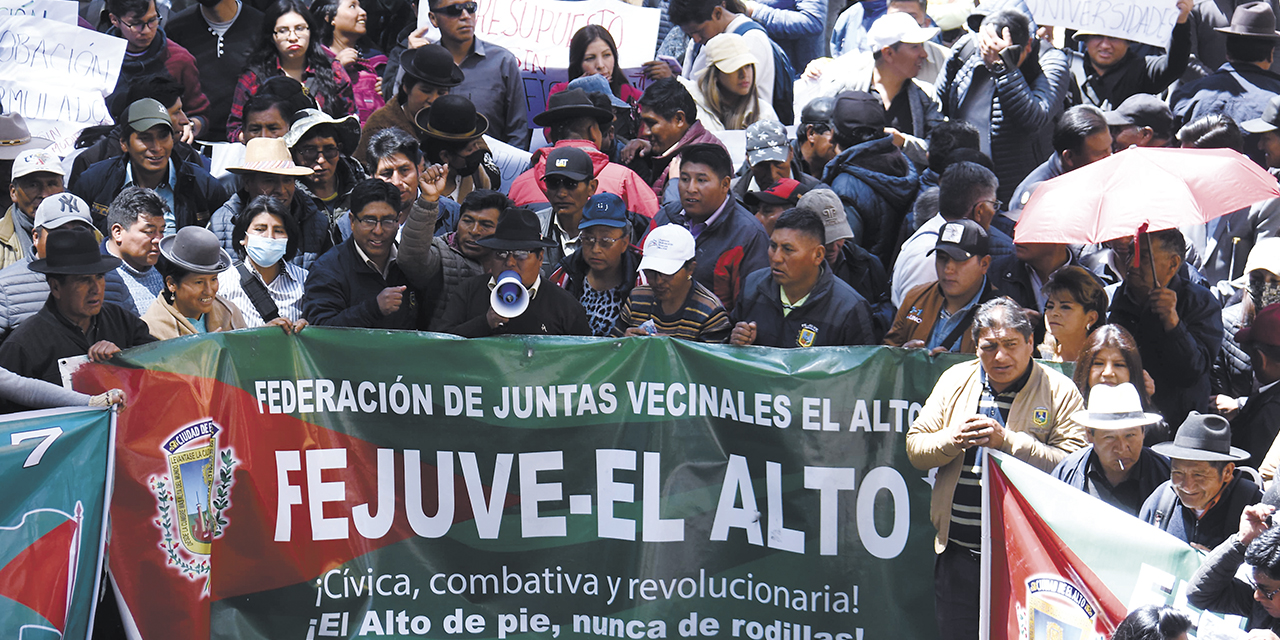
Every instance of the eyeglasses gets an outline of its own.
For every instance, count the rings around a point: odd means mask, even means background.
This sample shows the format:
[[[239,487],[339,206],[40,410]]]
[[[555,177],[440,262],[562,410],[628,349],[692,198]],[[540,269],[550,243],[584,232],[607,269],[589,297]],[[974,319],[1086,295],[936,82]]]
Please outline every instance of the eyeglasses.
[[[606,251],[610,249],[623,238],[601,237],[596,237],[580,236],[580,243],[585,248],[590,248],[599,246]]]
[[[998,212],[1003,210],[1004,204],[1003,202],[997,199],[991,200],[984,200],[977,202],[973,205],[972,209],[976,209],[979,205],[986,204],[991,204],[994,210]]]
[[[294,33],[299,37],[309,34],[309,26],[305,25],[300,25],[293,27],[279,27],[273,30],[274,36],[278,38],[286,38],[290,33]]]
[[[548,190],[575,189],[580,185],[582,181],[572,179],[562,176],[550,176],[543,178],[547,186]]]
[[[300,159],[305,164],[310,164],[314,162],[321,156],[330,161],[334,160],[340,155],[340,150],[335,146],[327,146],[323,148],[307,147],[300,147],[297,152]]]
[[[494,256],[501,261],[505,261],[514,256],[517,261],[523,261],[534,255],[535,252],[527,250],[515,250],[513,251],[495,251]]]
[[[464,11],[472,15],[476,14],[478,10],[478,3],[474,1],[462,3],[431,9],[430,12],[441,14],[453,18],[457,18],[461,16]]]
[[[1250,576],[1249,582],[1253,589],[1262,595],[1266,600],[1271,601],[1277,593],[1280,593],[1280,587],[1268,591],[1264,589]]]
[[[396,228],[398,225],[398,219],[394,217],[380,218],[365,217],[357,219],[357,223],[363,228],[368,230],[372,230],[377,227]]]
[[[153,28],[158,28],[161,22],[161,18],[158,16],[144,22],[130,23],[122,20],[120,21],[123,26],[128,27],[131,31],[138,32]]]

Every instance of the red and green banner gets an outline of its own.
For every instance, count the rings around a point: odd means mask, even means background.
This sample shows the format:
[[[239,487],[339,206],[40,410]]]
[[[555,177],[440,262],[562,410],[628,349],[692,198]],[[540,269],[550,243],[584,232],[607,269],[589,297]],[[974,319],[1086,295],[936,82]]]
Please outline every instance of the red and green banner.
[[[113,414],[107,409],[72,408],[18,413],[0,418],[0,471],[5,489],[0,495],[0,638],[31,639],[57,638],[83,640],[89,637],[101,571],[113,430]]]
[[[932,609],[933,530],[928,517],[930,481],[905,458],[905,434],[941,371],[961,358],[930,359],[919,351],[869,347],[793,350],[698,345],[664,338],[597,340],[550,338],[463,340],[436,335],[311,328],[293,337],[272,328],[172,340],[130,350],[108,365],[85,365],[76,375],[77,389],[123,388],[132,400],[121,414],[109,568],[140,638],[318,639],[323,638],[748,638],[754,640],[844,640],[935,637]]]
[[[1202,612],[1186,604],[1187,581],[1200,565],[1202,555],[1181,540],[1060,481],[1006,454],[996,452],[986,456],[984,522],[984,592],[988,594],[990,630],[986,637],[1031,640],[1082,640],[1110,636],[1131,609],[1148,604],[1172,605],[1184,609],[1202,630],[1220,625],[1239,628],[1242,619]]]

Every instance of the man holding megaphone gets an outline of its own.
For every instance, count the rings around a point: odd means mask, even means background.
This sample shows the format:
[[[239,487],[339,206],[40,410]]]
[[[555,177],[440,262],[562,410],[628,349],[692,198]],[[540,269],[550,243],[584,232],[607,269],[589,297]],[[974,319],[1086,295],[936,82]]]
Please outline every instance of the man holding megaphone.
[[[508,208],[499,216],[495,233],[476,242],[492,251],[492,256],[487,266],[487,274],[470,278],[451,291],[443,322],[446,331],[466,337],[480,337],[509,334],[526,335],[590,335],[590,329],[583,306],[564,289],[542,280],[541,269],[544,251],[554,244],[542,238],[540,222],[536,214],[528,209]]]

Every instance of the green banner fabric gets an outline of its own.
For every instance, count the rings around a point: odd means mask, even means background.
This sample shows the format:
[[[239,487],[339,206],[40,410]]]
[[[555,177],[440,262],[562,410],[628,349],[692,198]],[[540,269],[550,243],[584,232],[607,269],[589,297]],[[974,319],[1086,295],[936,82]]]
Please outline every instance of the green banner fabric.
[[[940,373],[962,357],[928,358],[922,351],[871,347],[785,350],[701,345],[664,338],[597,340],[549,338],[464,340],[435,335],[312,328],[292,337],[273,328],[172,340],[126,352],[110,365],[87,365],[76,374],[77,389],[122,387],[133,401],[122,411],[110,556],[112,575],[142,638],[318,639],[327,637],[532,638],[741,638],[779,640],[847,640],[933,637],[931,481],[906,460],[905,433]]]
[[[26,640],[45,639],[85,640],[89,638],[102,566],[112,431],[112,413],[108,410],[83,407],[24,412],[0,417],[0,471],[4,488],[0,495],[0,637]]]

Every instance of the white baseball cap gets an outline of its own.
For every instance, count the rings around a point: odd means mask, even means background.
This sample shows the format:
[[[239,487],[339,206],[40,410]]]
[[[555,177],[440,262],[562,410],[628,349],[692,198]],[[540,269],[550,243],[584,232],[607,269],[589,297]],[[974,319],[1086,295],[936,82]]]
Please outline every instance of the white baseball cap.
[[[639,270],[652,270],[667,275],[672,275],[681,269],[687,262],[695,257],[695,241],[690,231],[684,227],[676,224],[666,224],[651,231],[643,243],[643,256],[639,266]]]
[[[931,40],[941,31],[936,27],[925,28],[920,26],[910,14],[899,12],[885,15],[876,20],[866,34],[873,52],[900,43],[918,44]]]
[[[12,179],[17,179],[33,173],[44,172],[65,176],[65,172],[57,155],[49,149],[36,149],[21,152],[14,161],[12,169]]]

